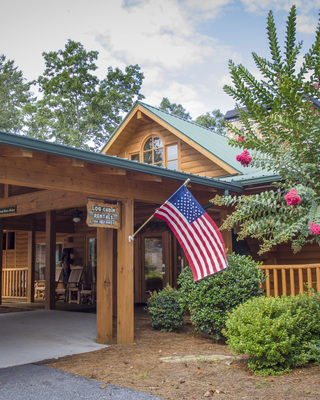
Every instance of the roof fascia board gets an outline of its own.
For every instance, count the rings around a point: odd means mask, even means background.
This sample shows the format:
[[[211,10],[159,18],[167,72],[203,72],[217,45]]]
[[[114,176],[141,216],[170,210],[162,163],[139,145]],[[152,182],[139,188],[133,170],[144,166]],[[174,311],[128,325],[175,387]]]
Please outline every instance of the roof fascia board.
[[[195,142],[191,139],[187,137],[181,132],[148,110],[143,107],[143,112],[162,126],[167,129],[181,139],[186,142],[212,161],[231,174],[239,174],[239,172],[206,150],[201,146]]]
[[[203,186],[221,189],[227,189],[239,193],[244,192],[241,184],[234,182],[233,183],[223,182],[216,179],[204,177],[159,167],[105,154],[90,152],[92,151],[69,147],[64,145],[48,142],[33,138],[0,131],[0,145],[10,146],[11,147],[20,148],[43,153],[67,158],[80,160],[86,162],[104,165],[146,174],[182,181],[190,178],[190,183],[198,184]]]
[[[139,109],[139,103],[135,103],[124,119],[116,129],[111,136],[105,145],[101,150],[100,152],[102,153],[106,153],[114,143],[119,136],[123,131],[128,124],[129,124],[136,114]]]

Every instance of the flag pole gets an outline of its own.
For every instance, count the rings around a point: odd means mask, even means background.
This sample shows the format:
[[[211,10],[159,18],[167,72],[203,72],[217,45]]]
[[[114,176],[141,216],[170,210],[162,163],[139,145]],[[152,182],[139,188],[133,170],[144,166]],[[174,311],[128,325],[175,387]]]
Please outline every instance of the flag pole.
[[[135,233],[132,234],[134,235],[129,235],[128,240],[129,238],[129,242],[131,242],[135,239],[134,238],[143,227],[152,219],[154,215],[152,214],[138,229]],[[186,186],[189,183],[190,179],[189,177],[184,183],[185,184],[182,184]]]

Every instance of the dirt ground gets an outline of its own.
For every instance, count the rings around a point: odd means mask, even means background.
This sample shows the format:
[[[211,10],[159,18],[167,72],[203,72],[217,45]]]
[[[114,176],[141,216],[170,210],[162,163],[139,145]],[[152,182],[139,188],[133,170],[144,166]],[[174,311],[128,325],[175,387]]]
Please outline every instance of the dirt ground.
[[[203,399],[210,396],[215,399],[234,400],[320,400],[320,366],[310,365],[303,368],[295,369],[292,373],[280,376],[263,378],[253,375],[246,367],[246,356],[233,354],[225,345],[216,343],[206,335],[193,332],[193,327],[189,324],[185,325],[176,333],[159,332],[153,329],[149,320],[145,318],[136,319],[135,328],[135,343],[127,345],[119,345],[114,342],[110,347],[94,352],[76,355],[50,361],[46,365],[74,373],[78,375],[104,382],[150,393],[163,399]],[[208,358],[213,355],[230,356],[214,362]],[[173,358],[176,362],[167,362],[165,357]],[[185,356],[203,357],[193,360]]]

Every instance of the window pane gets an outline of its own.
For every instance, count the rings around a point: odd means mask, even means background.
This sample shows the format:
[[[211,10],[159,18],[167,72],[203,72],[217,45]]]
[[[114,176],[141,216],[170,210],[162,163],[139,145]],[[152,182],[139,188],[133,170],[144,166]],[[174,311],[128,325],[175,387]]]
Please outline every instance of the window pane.
[[[163,146],[161,139],[157,137],[153,137],[153,144],[154,148],[164,147]]]
[[[131,160],[136,161],[140,162],[138,161],[140,161],[140,156],[137,152],[137,154],[132,154],[131,156]]]
[[[157,163],[163,161],[163,148],[159,149],[155,149],[154,152],[154,163]]]
[[[150,290],[152,292],[155,290],[161,290],[163,287],[163,259],[162,242],[161,238],[145,238],[144,244],[145,246],[145,257],[144,261],[145,271],[145,290],[147,294]]]
[[[144,150],[147,150],[152,149],[152,138],[149,138],[145,144],[144,146]]]
[[[152,151],[146,151],[148,152],[144,152],[143,155],[143,162],[145,163],[152,164]]]
[[[163,162],[159,162],[161,163],[153,164],[156,166],[163,167]]]
[[[8,245],[7,249],[10,250],[15,249],[15,232],[8,232],[8,241],[7,245]]]
[[[178,170],[178,160],[174,160],[172,161],[168,161],[167,164],[167,168],[175,170]]]
[[[177,145],[173,145],[171,146],[167,146],[167,158],[168,162],[170,160],[177,159],[178,157],[178,147]]]

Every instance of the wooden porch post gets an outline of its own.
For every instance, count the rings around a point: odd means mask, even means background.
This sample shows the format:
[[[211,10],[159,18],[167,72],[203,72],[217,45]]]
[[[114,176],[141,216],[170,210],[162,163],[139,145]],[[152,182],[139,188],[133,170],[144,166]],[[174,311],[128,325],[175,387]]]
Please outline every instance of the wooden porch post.
[[[56,262],[55,258],[56,242],[55,216],[55,211],[46,211],[46,254],[45,277],[45,286],[46,284],[45,293],[45,309],[48,310],[55,309],[55,272]]]
[[[232,247],[232,231],[230,230],[223,230],[222,229],[221,234],[225,243],[225,246],[227,250],[227,254],[231,254],[233,250]],[[220,225],[221,225],[223,220],[225,220],[228,214],[227,210],[222,209],[221,211],[220,209]]]
[[[0,220],[0,306],[2,303],[2,279],[3,255],[3,220]]]
[[[28,271],[27,292],[27,301],[31,303],[35,302],[34,301],[34,297],[35,291],[34,291],[35,269],[35,263],[36,259],[35,254],[36,254],[35,247],[35,233],[34,224],[32,224],[31,232],[30,230],[28,233]]]
[[[97,301],[96,305],[97,317],[97,342],[104,344],[109,342],[112,340],[113,332],[113,229],[105,228],[97,228]]]
[[[134,203],[132,199],[128,199],[122,202],[122,222],[121,229],[118,230],[118,251],[117,274],[117,343],[126,344],[133,343],[134,337],[134,270],[134,264],[133,260],[134,254],[133,247],[133,242],[129,243],[129,235],[133,235],[134,221]]]

